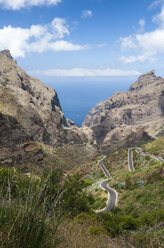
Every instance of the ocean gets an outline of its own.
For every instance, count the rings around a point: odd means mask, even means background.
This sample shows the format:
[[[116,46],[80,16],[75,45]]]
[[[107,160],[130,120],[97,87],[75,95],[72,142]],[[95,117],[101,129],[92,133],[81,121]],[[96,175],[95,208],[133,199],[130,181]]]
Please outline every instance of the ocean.
[[[76,82],[70,83],[71,82],[66,83],[66,82],[53,83],[48,83],[47,85],[52,87],[57,91],[58,95],[62,108],[63,111],[66,117],[70,119],[80,126],[84,120],[85,117],[91,108],[101,101],[105,100],[108,98],[117,91],[124,91],[129,89],[130,83],[126,81],[121,81],[123,82],[116,82],[112,83],[104,82],[87,82],[81,83],[83,82],[74,83]]]

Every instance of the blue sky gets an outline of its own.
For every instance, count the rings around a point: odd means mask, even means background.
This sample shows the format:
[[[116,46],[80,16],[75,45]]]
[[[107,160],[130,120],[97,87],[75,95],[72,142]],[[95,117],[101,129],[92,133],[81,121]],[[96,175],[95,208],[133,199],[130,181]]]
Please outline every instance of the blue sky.
[[[88,81],[115,80],[128,77],[137,78],[139,74],[155,68],[157,75],[164,76],[164,72],[163,68],[164,62],[164,0],[159,0],[155,1],[151,0],[13,0],[0,0],[0,50],[6,49],[10,49],[13,56],[23,68],[28,72],[44,81],[51,81],[56,80],[65,82],[75,81],[73,82]]]

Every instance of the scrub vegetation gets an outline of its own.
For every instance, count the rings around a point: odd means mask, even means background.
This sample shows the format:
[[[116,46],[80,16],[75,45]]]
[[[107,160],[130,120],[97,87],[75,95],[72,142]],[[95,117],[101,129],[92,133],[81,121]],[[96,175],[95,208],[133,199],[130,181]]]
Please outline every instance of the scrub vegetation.
[[[164,224],[164,182],[163,178],[164,174],[163,163],[146,156],[142,156],[134,151],[134,163],[136,170],[130,173],[127,168],[127,149],[123,149],[105,157],[104,164],[111,173],[112,179],[108,181],[111,187],[116,189],[119,194],[118,206],[112,209],[111,213],[95,213],[95,209],[100,209],[105,206],[107,199],[107,193],[100,188],[99,183],[105,178],[97,163],[100,158],[91,161],[78,167],[77,166],[69,172],[65,173],[62,169],[45,169],[41,176],[32,170],[27,173],[17,168],[0,167],[0,248],[53,248],[57,247],[64,248],[81,248],[86,247],[91,248],[95,247],[114,248],[128,247],[145,248],[163,247],[164,238],[164,233],[163,228]],[[158,144],[158,155],[162,157],[163,151],[161,147],[163,140],[160,139],[144,146],[145,150],[150,151],[150,147],[154,147],[154,142]]]

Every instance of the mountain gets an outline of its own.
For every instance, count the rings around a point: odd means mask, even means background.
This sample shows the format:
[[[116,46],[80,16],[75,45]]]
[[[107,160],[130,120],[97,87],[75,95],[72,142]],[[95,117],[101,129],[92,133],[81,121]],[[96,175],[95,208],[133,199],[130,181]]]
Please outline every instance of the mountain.
[[[61,147],[60,152],[62,156],[66,163],[72,164],[74,159],[74,164],[78,164],[97,155],[97,147],[100,153],[109,153],[120,148],[136,146],[158,137],[164,135],[164,79],[156,76],[154,71],[141,75],[137,81],[131,85],[129,90],[125,92],[117,92],[107,100],[99,103],[91,110],[84,120],[83,127],[79,128],[75,123],[65,117],[60,104],[56,91],[52,87],[47,87],[37,79],[26,74],[17,64],[7,49],[0,53],[0,162],[2,157],[5,164],[8,158],[16,152],[17,156],[16,162],[24,161],[25,156],[27,161],[30,157],[22,155],[22,148],[24,153],[35,150],[34,157],[38,157],[37,161],[43,162],[45,156],[41,146],[57,147]],[[65,161],[64,156],[69,158]]]
[[[93,131],[95,139],[99,145],[101,153],[108,153],[119,148],[126,147],[130,147],[139,145],[160,136],[164,135],[164,79],[156,76],[153,70],[149,72],[140,76],[136,82],[131,85],[128,91],[124,92],[117,92],[105,101],[98,103],[95,107],[91,109],[89,113],[86,117],[83,123],[83,126],[91,128]]]
[[[0,51],[0,146],[1,150],[5,148],[7,149],[11,148],[11,150],[19,149],[22,144],[29,142],[40,142],[55,147],[67,144],[72,144],[83,145],[93,143],[92,132],[90,128],[79,128],[71,121],[66,118],[63,113],[61,107],[56,91],[53,88],[47,87],[37,79],[26,74],[17,64],[8,50]]]

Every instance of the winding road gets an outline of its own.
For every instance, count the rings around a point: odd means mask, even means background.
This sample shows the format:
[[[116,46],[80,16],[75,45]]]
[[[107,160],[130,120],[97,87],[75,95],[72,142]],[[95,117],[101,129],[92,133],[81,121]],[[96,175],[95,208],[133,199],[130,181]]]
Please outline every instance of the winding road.
[[[102,170],[107,178],[111,179],[112,178],[110,174],[106,168],[103,163],[103,161],[106,157],[103,158],[103,159],[99,161],[99,165]]]
[[[110,212],[112,207],[113,207],[117,206],[118,200],[118,192],[115,190],[109,187],[108,184],[109,179],[111,179],[112,178],[110,174],[103,163],[103,160],[107,157],[105,156],[104,158],[99,161],[99,165],[103,172],[107,178],[107,180],[103,180],[100,184],[100,187],[108,192],[108,198],[106,207],[103,209],[94,211],[97,213],[104,212]],[[160,161],[163,163],[164,163],[164,159],[160,157],[152,155],[146,152],[145,154],[141,148],[135,147],[128,149],[128,165],[129,171],[135,171],[133,159],[133,149],[134,149],[139,153],[144,156],[148,156],[152,158]]]
[[[108,186],[108,180],[112,178],[110,174],[106,168],[103,163],[103,161],[105,158],[105,157],[99,161],[99,165],[105,175],[108,179],[107,180],[103,180],[100,184],[100,186],[102,189],[107,191],[108,193],[108,198],[106,207],[103,209],[94,211],[97,213],[104,212],[110,212],[111,208],[117,206],[118,198],[118,192]]]
[[[158,160],[163,163],[164,163],[164,159],[160,157],[153,155],[147,152],[143,152],[142,148],[135,148],[137,152],[144,156],[148,156],[154,159]]]
[[[148,156],[154,159],[159,160],[159,161],[164,163],[164,159],[160,157],[153,155],[150,154],[146,152],[143,152],[142,148],[134,147],[133,148],[129,148],[128,151],[128,163],[129,171],[135,171],[133,160],[133,149],[134,149],[139,153],[144,156]]]

